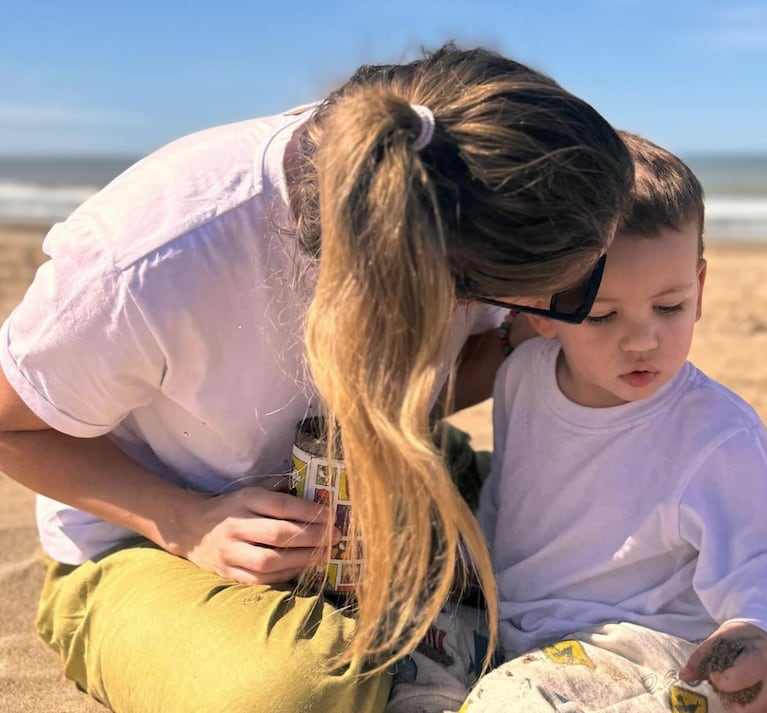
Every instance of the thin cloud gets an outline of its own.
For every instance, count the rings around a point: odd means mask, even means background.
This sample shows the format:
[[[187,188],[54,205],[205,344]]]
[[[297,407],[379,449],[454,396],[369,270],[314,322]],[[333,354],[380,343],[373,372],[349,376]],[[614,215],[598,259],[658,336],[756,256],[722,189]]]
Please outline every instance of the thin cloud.
[[[118,124],[123,125],[144,123],[138,115],[113,113],[74,109],[66,106],[14,103],[0,102],[0,122],[27,125],[31,124],[40,125],[67,125],[71,126],[82,125],[92,126],[97,125]]]
[[[739,50],[762,50],[767,49],[767,7],[760,5],[742,5],[722,8],[715,13],[710,19],[711,26],[706,34],[706,39],[716,46],[726,49]]]

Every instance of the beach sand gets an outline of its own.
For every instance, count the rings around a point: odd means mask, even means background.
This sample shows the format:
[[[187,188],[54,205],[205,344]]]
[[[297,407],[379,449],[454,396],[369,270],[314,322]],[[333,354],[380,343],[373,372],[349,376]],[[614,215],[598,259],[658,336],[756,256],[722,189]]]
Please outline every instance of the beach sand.
[[[104,709],[76,690],[73,684],[64,679],[57,658],[35,635],[33,625],[36,600],[42,577],[34,518],[33,495],[0,473],[0,586],[5,602],[0,619],[0,713],[95,713]],[[740,394],[756,408],[764,421],[767,416],[767,246],[729,242],[710,245],[707,251],[709,266],[704,301],[704,316],[697,328],[691,358],[699,367]],[[43,256],[40,249],[44,228],[0,225],[0,319],[4,319],[23,294]],[[472,434],[475,448],[491,448],[490,401],[455,415],[454,422]]]

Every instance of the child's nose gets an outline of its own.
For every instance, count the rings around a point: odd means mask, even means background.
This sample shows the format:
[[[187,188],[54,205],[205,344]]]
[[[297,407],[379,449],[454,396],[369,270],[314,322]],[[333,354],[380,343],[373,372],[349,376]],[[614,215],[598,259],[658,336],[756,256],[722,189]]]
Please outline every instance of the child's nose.
[[[645,352],[656,348],[658,344],[657,334],[652,323],[648,320],[637,320],[629,324],[621,340],[620,345],[623,351],[630,352]]]

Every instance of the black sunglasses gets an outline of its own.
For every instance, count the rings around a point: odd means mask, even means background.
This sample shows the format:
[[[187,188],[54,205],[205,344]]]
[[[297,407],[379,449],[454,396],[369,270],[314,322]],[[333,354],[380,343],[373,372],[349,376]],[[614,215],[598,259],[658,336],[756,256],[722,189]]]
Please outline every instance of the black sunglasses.
[[[482,297],[474,297],[473,299],[480,302],[511,309],[517,311],[541,316],[572,324],[581,324],[589,313],[595,300],[601,281],[606,261],[606,256],[602,255],[595,265],[590,275],[577,285],[553,295],[548,309],[538,308]]]

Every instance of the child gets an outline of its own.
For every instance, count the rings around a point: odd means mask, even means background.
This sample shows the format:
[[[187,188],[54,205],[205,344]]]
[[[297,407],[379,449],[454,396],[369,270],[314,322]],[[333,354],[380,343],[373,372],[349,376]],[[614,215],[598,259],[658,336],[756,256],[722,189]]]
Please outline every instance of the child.
[[[767,517],[767,434],[757,414],[736,395],[704,375],[687,360],[695,323],[699,319],[707,265],[702,256],[703,199],[699,182],[681,160],[638,136],[624,135],[635,162],[637,180],[633,202],[609,248],[601,287],[585,323],[573,325],[530,314],[529,319],[543,339],[531,339],[517,348],[498,373],[494,395],[495,448],[492,473],[482,493],[478,516],[490,547],[499,588],[501,636],[507,662],[480,681],[460,711],[474,713],[505,710],[534,711],[767,711]]]

